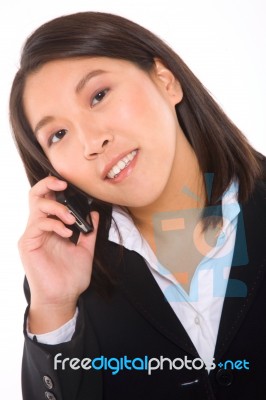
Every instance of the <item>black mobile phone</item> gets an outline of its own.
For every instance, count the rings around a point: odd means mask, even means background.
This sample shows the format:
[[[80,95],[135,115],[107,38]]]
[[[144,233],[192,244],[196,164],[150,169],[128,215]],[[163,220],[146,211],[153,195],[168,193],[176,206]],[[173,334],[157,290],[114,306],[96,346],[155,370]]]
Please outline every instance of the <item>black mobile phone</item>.
[[[90,212],[91,199],[84,194],[68,186],[66,190],[57,192],[55,192],[56,200],[67,207],[72,215],[76,218],[76,222],[72,225],[67,225],[73,232],[73,237],[70,237],[72,241],[76,242],[80,232],[87,234],[93,231],[93,225],[91,217]]]

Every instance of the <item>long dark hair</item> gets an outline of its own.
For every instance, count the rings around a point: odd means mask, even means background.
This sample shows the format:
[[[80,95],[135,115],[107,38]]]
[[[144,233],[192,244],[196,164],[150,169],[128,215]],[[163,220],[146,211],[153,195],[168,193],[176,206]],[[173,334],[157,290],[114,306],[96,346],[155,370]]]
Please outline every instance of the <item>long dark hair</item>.
[[[180,83],[183,90],[183,99],[176,107],[177,117],[181,126],[197,157],[202,173],[212,173],[215,177],[209,202],[210,205],[215,205],[232,180],[237,178],[239,183],[239,201],[243,203],[247,200],[252,192],[256,180],[261,173],[260,156],[250,145],[244,136],[223,112],[204,87],[177,54],[159,38],[146,29],[133,22],[122,17],[106,13],[90,12],[84,12],[57,18],[39,27],[27,40],[23,49],[20,68],[15,77],[10,95],[10,117],[15,140],[26,170],[31,186],[50,173],[56,173],[36,139],[25,116],[23,104],[23,94],[25,82],[28,76],[46,63],[53,60],[80,57],[101,56],[131,61],[147,72],[153,68],[155,58],[159,58],[173,73]],[[95,199],[94,203],[101,213],[101,226],[102,238],[106,239],[111,219],[111,206]],[[97,239],[95,254],[96,261],[102,259],[103,249],[103,243]]]

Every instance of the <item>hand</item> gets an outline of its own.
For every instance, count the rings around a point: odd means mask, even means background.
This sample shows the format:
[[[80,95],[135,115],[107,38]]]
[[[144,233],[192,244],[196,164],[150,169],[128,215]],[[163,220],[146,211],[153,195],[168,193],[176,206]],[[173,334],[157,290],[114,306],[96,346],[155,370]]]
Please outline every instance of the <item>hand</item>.
[[[82,292],[86,290],[90,283],[93,259],[98,223],[98,213],[92,212],[94,231],[88,235],[80,234],[78,244],[74,244],[68,239],[73,232],[63,224],[71,224],[75,222],[75,218],[71,215],[65,206],[55,201],[54,191],[66,190],[67,183],[54,177],[49,176],[36,184],[30,191],[29,197],[30,213],[26,229],[19,242],[19,249],[22,261],[31,291],[31,302],[29,318],[31,333],[44,333],[57,328],[73,316],[78,298]]]

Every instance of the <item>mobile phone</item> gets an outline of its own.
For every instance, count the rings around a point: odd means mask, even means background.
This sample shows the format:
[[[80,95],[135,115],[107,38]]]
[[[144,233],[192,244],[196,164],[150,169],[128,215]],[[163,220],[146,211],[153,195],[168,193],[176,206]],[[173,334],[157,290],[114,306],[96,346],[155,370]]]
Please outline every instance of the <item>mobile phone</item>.
[[[75,217],[76,221],[73,225],[67,225],[67,227],[71,229],[76,236],[81,232],[87,234],[93,231],[93,225],[90,213],[90,209],[91,199],[87,196],[77,191],[69,186],[66,190],[62,191],[55,192],[56,198],[57,201],[64,205],[68,208],[70,213]]]

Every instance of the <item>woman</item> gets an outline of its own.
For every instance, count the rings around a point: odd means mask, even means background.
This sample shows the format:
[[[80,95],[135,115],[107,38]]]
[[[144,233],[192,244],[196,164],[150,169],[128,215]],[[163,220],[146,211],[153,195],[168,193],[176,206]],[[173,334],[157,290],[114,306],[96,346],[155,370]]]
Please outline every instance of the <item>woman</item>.
[[[245,138],[226,116],[181,59],[163,42],[147,30],[128,20],[110,14],[87,12],[57,18],[38,28],[26,42],[21,59],[21,66],[13,82],[10,103],[11,121],[15,138],[32,188],[29,195],[30,213],[28,224],[18,244],[26,274],[25,290],[29,305],[25,317],[25,344],[22,373],[23,399],[175,399],[248,399],[255,393],[258,400],[264,391],[263,366],[265,355],[265,294],[263,276],[265,265],[265,185],[264,158],[249,145]],[[65,205],[56,201],[56,193],[64,191],[69,186],[77,198],[85,194],[90,201],[94,232],[73,237],[74,218]]]

